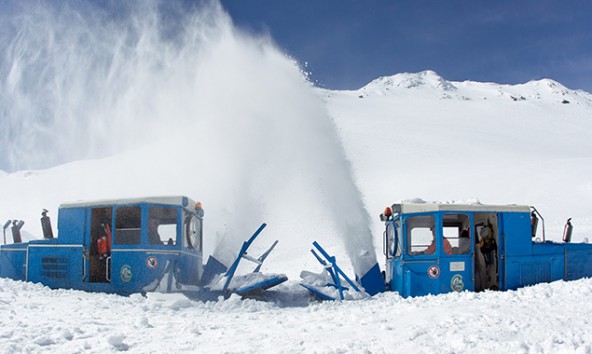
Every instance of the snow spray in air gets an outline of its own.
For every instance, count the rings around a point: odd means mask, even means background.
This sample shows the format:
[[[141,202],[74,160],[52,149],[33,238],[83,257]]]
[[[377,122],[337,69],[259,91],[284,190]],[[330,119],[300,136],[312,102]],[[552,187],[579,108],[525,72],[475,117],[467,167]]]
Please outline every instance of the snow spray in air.
[[[276,264],[289,264],[286,273],[299,271],[294,255],[307,253],[313,240],[320,240],[324,246],[337,246],[332,240],[341,238],[356,273],[361,276],[376,263],[368,216],[336,129],[322,102],[296,64],[278,49],[267,36],[253,36],[237,30],[218,2],[208,2],[196,9],[180,2],[139,1],[131,5],[110,4],[118,9],[99,8],[95,5],[81,4],[76,7],[24,1],[9,7],[8,15],[2,15],[2,45],[0,113],[8,128],[2,131],[0,169],[43,168],[74,160],[111,156],[133,148],[140,151],[123,164],[127,176],[137,174],[142,183],[132,179],[125,187],[125,193],[149,194],[178,193],[201,199],[206,209],[205,244],[212,233],[218,236],[218,247],[210,251],[225,262],[234,255],[242,243],[264,220],[285,252]]]

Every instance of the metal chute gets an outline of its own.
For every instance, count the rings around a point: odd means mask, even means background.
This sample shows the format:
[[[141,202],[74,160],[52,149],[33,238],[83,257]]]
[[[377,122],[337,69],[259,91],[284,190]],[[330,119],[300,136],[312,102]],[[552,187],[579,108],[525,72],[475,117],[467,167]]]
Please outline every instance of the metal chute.
[[[299,284],[319,298],[325,300],[349,300],[365,298],[373,295],[379,292],[385,291],[385,286],[377,263],[363,276],[359,279],[359,283],[351,280],[342,270],[337,264],[336,258],[330,255],[315,241],[312,245],[320,252],[318,253],[312,248],[311,252],[323,267],[325,271],[319,274],[305,271],[301,273],[302,282]]]
[[[271,246],[271,247],[260,256],[256,258],[247,253],[248,249],[257,237],[267,225],[263,223],[248,240],[244,242],[237,256],[228,268],[221,262],[212,256],[207,261],[202,278],[202,282],[210,291],[219,292],[224,295],[235,293],[242,296],[247,296],[270,288],[286,281],[288,277],[284,274],[264,274],[260,272],[263,263],[268,256],[277,244],[277,239]],[[235,274],[239,264],[242,259],[250,261],[257,265],[253,272],[243,275],[237,275]]]

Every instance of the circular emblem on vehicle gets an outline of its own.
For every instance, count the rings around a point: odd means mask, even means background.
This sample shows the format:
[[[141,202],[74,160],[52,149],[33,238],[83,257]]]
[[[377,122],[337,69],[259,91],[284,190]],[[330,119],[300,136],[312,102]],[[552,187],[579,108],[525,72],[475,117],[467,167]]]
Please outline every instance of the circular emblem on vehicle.
[[[126,264],[127,265],[123,265],[120,270],[120,276],[123,282],[129,282],[132,278],[132,271],[130,266]]]
[[[455,274],[451,279],[450,285],[451,283],[451,289],[457,292],[461,292],[464,288],[464,285],[462,276],[459,274]]]
[[[157,268],[158,264],[158,259],[154,256],[149,256],[146,260],[146,264],[149,269],[153,269]]]
[[[430,266],[428,269],[427,273],[429,277],[433,279],[438,278],[440,274],[440,270],[438,266]]]

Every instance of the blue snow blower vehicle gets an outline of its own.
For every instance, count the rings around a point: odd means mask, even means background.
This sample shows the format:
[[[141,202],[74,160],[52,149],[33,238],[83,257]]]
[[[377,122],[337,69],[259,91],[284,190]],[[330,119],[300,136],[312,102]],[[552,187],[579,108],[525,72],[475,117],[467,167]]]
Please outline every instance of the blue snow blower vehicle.
[[[43,211],[41,219],[44,239],[21,242],[20,228],[23,222],[14,221],[12,226],[13,244],[5,244],[0,247],[0,276],[17,280],[38,282],[53,288],[65,288],[128,295],[133,293],[160,292],[181,292],[190,297],[201,299],[213,299],[233,293],[243,296],[249,296],[286,281],[287,277],[282,274],[263,274],[259,272],[266,257],[276,245],[277,241],[261,257],[255,258],[247,254],[247,250],[264,228],[265,223],[245,242],[229,268],[211,255],[205,267],[202,262],[202,231],[203,211],[200,204],[186,197],[157,197],[69,203],[60,205],[58,220],[59,237],[54,238],[47,210]],[[258,264],[253,272],[245,275],[235,275],[241,259],[247,259]],[[4,228],[5,233],[11,222],[7,222]]]
[[[263,224],[243,244],[232,263],[228,266],[212,256],[203,265],[202,238],[203,209],[188,197],[176,196],[81,202],[62,204],[59,209],[58,222],[59,237],[54,238],[47,210],[43,211],[41,221],[44,239],[22,242],[20,231],[24,221],[8,220],[3,227],[5,245],[0,246],[0,276],[17,280],[36,282],[55,288],[65,288],[125,295],[152,292],[178,292],[197,299],[208,300],[237,294],[241,296],[259,296],[266,290],[287,280],[285,274],[264,274],[260,272],[263,263],[276,245],[277,241],[257,259],[246,252],[267,225]],[[381,217],[386,227],[383,236],[383,249],[386,260],[384,273],[375,261],[367,262],[354,279],[349,278],[338,265],[336,259],[314,241],[312,253],[324,269],[321,273],[301,272],[301,285],[319,298],[326,300],[360,299],[385,291],[395,291],[404,297],[465,291],[506,290],[556,280],[573,280],[592,276],[592,244],[570,242],[573,228],[569,219],[565,227],[562,243],[545,241],[544,219],[534,207],[515,205],[457,204],[404,202],[387,207]],[[237,275],[237,269],[243,259],[257,264],[251,273]],[[12,230],[13,244],[6,244],[6,230]],[[541,221],[542,233],[537,229]]]
[[[569,218],[565,226],[562,243],[545,241],[544,219],[534,207],[515,205],[452,204],[441,203],[399,203],[387,208],[380,216],[386,227],[383,236],[383,249],[386,260],[383,276],[387,291],[396,291],[403,297],[410,297],[461,291],[508,290],[544,282],[559,280],[573,280],[592,276],[592,245],[585,243],[570,243],[573,227]],[[375,281],[370,284],[370,291],[351,281],[337,266],[335,258],[330,256],[315,242],[316,247],[326,259],[312,252],[325,268],[324,278],[315,273],[303,272],[301,285],[321,299],[336,299],[359,298],[358,292],[367,296],[380,291]],[[537,236],[539,221],[542,221],[542,238]]]
[[[544,219],[534,207],[515,205],[502,205],[418,203],[402,203],[393,205],[380,216],[386,226],[383,243],[386,259],[385,280],[388,290],[397,291],[403,297],[437,294],[456,291],[508,290],[544,282],[559,280],[572,280],[592,276],[592,245],[571,243],[572,227],[569,218],[564,230],[563,243],[546,241],[544,234]],[[543,220],[542,239],[536,238],[539,220]]]

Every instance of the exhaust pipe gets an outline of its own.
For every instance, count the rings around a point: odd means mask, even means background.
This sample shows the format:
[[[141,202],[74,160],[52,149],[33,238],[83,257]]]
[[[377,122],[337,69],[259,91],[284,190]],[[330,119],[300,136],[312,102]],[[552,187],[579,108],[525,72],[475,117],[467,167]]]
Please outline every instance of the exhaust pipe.
[[[43,237],[46,239],[50,239],[54,238],[51,226],[51,221],[49,217],[47,216],[48,210],[44,209],[43,208],[41,220],[40,218],[43,233]]]
[[[573,226],[570,221],[572,220],[569,217],[564,228],[563,237],[563,241],[566,243],[570,243],[571,241]]]

